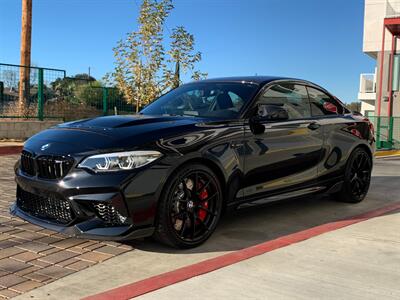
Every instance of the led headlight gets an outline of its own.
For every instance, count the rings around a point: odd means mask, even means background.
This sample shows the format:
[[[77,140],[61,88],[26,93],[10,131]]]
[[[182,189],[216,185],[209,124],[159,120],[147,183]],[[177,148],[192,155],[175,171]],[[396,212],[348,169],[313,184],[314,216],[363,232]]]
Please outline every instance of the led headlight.
[[[156,151],[132,151],[128,152],[120,152],[103,154],[95,155],[88,157],[81,162],[77,167],[82,168],[90,169],[95,172],[105,172],[114,171],[129,170],[141,167],[159,158],[162,154]]]

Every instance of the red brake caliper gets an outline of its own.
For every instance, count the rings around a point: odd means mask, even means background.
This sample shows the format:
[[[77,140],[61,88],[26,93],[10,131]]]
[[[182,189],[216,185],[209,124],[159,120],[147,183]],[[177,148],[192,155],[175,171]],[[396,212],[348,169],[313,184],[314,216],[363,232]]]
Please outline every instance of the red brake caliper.
[[[208,201],[206,200],[208,197],[208,191],[205,189],[203,189],[199,195],[199,199],[202,201],[200,205],[201,205],[202,208],[208,209]],[[198,218],[202,221],[204,221],[207,215],[207,213],[205,210],[201,209],[200,209],[198,213]]]

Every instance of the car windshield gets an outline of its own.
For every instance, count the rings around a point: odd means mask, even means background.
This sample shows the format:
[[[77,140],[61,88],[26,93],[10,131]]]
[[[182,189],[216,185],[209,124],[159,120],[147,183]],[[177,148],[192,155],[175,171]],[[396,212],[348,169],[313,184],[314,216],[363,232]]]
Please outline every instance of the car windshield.
[[[157,99],[157,100],[145,107],[140,113],[147,115],[181,115],[199,117],[232,118],[237,118],[241,109],[245,103],[251,100],[258,88],[258,84],[240,82],[232,83],[210,82],[199,82],[184,85],[173,90]]]

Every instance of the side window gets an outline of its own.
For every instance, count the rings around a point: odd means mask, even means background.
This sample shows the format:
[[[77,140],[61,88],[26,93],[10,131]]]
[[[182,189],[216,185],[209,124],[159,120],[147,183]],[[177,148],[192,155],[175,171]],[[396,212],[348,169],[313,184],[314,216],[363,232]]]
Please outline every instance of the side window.
[[[308,92],[310,100],[311,108],[311,112],[313,116],[336,115],[343,114],[343,106],[334,99],[325,93],[317,89],[311,88],[312,87],[307,87]]]
[[[288,83],[281,83],[283,84],[278,84],[271,87],[264,92],[258,100],[257,103],[272,104],[281,106],[287,110],[290,120],[297,119],[307,118],[311,116],[309,101],[307,92],[306,87],[301,85]]]
[[[236,93],[229,91],[228,94],[230,97],[232,101],[234,107],[233,109],[238,112],[240,110],[244,103],[243,99],[238,95]]]

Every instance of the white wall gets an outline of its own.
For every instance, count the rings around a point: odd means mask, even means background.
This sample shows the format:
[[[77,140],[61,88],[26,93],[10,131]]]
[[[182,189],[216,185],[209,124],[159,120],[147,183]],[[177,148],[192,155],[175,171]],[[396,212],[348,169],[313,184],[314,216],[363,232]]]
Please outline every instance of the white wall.
[[[364,116],[366,115],[365,111],[375,111],[375,100],[371,100],[373,101],[361,101],[361,112]]]
[[[400,0],[369,0],[365,0],[364,23],[363,46],[363,52],[364,52],[373,57],[376,58],[376,52],[380,51],[382,46],[382,38],[383,20],[386,15],[386,2],[389,1],[390,5],[397,11],[400,12]],[[386,29],[385,44],[385,49],[390,51],[391,45],[391,35]]]

